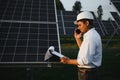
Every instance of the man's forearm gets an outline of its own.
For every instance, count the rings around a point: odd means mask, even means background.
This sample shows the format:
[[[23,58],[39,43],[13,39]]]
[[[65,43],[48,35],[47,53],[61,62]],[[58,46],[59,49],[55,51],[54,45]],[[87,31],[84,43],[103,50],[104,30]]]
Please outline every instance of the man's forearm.
[[[71,59],[67,60],[66,64],[78,65],[78,63],[76,59]]]

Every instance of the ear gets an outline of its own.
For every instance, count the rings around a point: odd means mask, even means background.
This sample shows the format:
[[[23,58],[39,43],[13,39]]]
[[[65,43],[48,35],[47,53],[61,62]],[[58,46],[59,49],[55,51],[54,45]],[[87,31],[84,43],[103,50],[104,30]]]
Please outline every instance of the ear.
[[[86,24],[88,27],[89,25],[89,21],[87,19]]]

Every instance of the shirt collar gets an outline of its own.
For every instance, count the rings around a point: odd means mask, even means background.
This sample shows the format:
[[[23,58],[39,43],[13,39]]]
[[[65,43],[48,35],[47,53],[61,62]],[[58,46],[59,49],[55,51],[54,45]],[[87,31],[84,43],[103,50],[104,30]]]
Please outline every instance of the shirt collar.
[[[94,29],[95,31],[95,28],[91,28],[91,29],[87,31],[84,35],[84,37],[88,35],[89,35],[89,33],[93,31]]]

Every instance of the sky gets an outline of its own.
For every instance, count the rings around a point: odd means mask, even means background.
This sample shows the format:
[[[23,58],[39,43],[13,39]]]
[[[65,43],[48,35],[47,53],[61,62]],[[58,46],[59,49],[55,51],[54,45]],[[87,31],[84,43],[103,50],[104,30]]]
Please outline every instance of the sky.
[[[110,0],[59,0],[61,1],[63,5],[67,12],[68,11],[72,11],[72,8],[75,2],[76,1],[80,1],[82,6],[81,12],[82,11],[94,11],[97,16],[97,9],[99,5],[102,5],[103,11],[103,19],[106,20],[109,18],[112,18],[111,14],[108,12],[112,11],[116,12],[117,11],[113,4],[110,5]]]

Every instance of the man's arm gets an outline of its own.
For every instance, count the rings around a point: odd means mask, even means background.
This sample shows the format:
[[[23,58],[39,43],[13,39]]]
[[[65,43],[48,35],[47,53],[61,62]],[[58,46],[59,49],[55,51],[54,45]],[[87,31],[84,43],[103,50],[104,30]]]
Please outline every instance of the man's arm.
[[[78,65],[77,59],[70,59],[67,57],[63,57],[62,59],[61,57],[61,62],[64,64],[69,64],[74,65]]]

